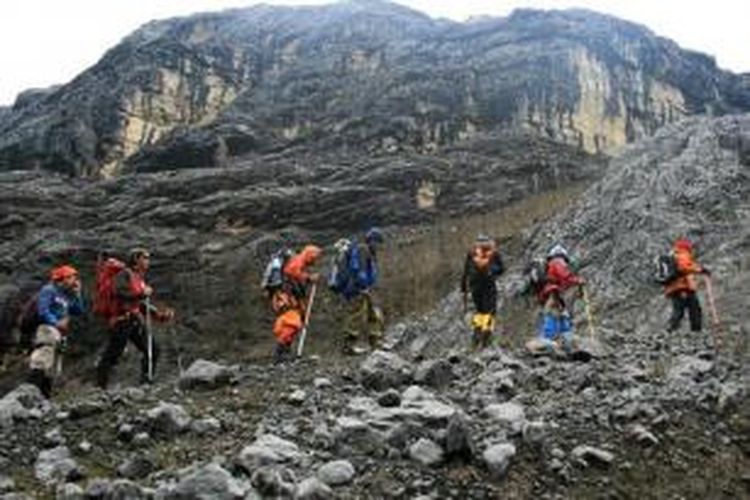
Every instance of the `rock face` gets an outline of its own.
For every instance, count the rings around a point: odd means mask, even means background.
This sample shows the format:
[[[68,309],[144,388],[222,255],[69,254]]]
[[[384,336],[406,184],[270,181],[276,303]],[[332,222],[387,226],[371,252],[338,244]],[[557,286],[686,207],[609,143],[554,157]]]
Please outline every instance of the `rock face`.
[[[750,109],[750,95],[739,77],[719,70],[710,57],[684,50],[637,25],[587,11],[515,11],[510,17],[459,23],[437,20],[389,2],[359,0],[318,7],[294,8],[261,6],[148,23],[107,52],[99,62],[69,83],[56,88],[25,92],[0,120],[0,170],[42,168],[75,175],[112,174],[125,169],[149,170],[233,164],[246,156],[286,150],[292,153],[315,142],[314,148],[377,151],[411,150],[425,152],[500,126],[530,130],[590,151],[609,151],[654,132],[658,127],[694,113]]]

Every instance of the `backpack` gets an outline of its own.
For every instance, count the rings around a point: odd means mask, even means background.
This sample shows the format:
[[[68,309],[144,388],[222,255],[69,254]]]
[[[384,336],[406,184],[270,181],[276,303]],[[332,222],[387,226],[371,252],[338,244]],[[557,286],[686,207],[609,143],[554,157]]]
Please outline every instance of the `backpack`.
[[[269,295],[271,295],[282,287],[284,283],[284,275],[283,270],[288,260],[293,254],[292,249],[284,247],[272,254],[265,268],[261,282],[261,288]]]
[[[537,293],[545,286],[547,279],[547,265],[545,259],[535,259],[527,264],[523,272],[524,283],[524,287],[523,289],[526,294],[533,293]]]
[[[679,277],[679,273],[674,255],[670,253],[671,254],[665,254],[659,255],[654,259],[653,268],[653,277],[656,282],[663,285],[668,284]]]
[[[125,263],[115,258],[110,257],[98,262],[96,268],[96,279],[95,292],[92,309],[94,313],[106,319],[110,319],[114,317],[118,314],[118,303],[115,291],[115,278],[119,272],[126,268]]]
[[[18,318],[19,340],[19,347],[29,350],[32,346],[34,335],[38,327],[41,323],[38,312],[38,306],[39,292],[35,292],[30,298],[28,298],[22,307]]]
[[[336,243],[337,252],[330,271],[328,277],[327,283],[330,290],[336,293],[341,294],[350,293],[357,277],[355,268],[358,268],[359,254],[359,249],[357,245],[346,239],[343,239]]]

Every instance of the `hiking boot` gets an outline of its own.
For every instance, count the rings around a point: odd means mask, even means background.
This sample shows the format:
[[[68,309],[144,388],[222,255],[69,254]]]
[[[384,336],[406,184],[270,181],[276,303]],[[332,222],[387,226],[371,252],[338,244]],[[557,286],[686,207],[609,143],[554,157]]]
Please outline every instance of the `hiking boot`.
[[[52,379],[48,376],[47,376],[43,370],[33,369],[29,375],[27,380],[31,384],[36,386],[40,391],[45,398],[48,399],[51,397],[52,387]]]

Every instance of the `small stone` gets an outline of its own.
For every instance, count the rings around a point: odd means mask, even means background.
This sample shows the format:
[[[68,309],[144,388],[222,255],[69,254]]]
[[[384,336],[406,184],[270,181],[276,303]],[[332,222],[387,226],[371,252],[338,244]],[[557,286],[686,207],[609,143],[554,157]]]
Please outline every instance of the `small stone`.
[[[641,424],[636,424],[630,428],[629,434],[637,443],[647,446],[653,446],[658,444],[659,442],[658,438]]]
[[[319,377],[315,378],[313,383],[315,388],[317,389],[321,389],[328,388],[332,387],[332,383],[329,378]]]
[[[385,407],[398,407],[401,403],[401,395],[397,390],[393,389],[389,389],[378,396],[377,401],[380,406]]]
[[[127,442],[131,441],[133,437],[134,430],[134,426],[128,423],[124,423],[119,426],[117,433],[117,437],[120,441]]]
[[[78,444],[78,449],[81,453],[86,454],[90,452],[92,448],[92,444],[89,441],[86,440],[82,441]]]
[[[79,486],[73,483],[66,483],[64,484],[59,484],[56,489],[55,496],[55,500],[84,500],[84,490]]]
[[[411,445],[409,449],[409,457],[425,466],[431,466],[436,465],[442,462],[444,458],[444,453],[442,448],[436,443],[431,440],[424,438],[420,438],[417,442]]]
[[[509,443],[504,443],[492,446],[483,452],[483,458],[486,465],[492,476],[497,479],[502,478],[505,474],[512,458],[516,455],[516,449],[514,445]]]
[[[297,489],[294,498],[297,500],[326,500],[334,498],[334,492],[327,484],[315,477],[309,477],[297,485]]]
[[[346,460],[337,460],[326,463],[317,470],[317,477],[324,483],[330,486],[336,486],[346,484],[352,481],[355,475],[355,470],[352,464]]]
[[[609,466],[613,462],[615,457],[612,453],[592,446],[584,445],[579,445],[571,453],[574,458],[584,461],[587,464],[594,463],[605,466]]]
[[[141,446],[148,443],[150,439],[150,435],[146,432],[141,432],[136,434],[133,438],[133,444]]]
[[[296,405],[300,405],[306,401],[307,395],[304,390],[299,389],[289,394],[287,398],[289,402]]]
[[[218,419],[211,417],[196,420],[191,423],[191,427],[192,431],[199,435],[205,435],[218,432],[221,430],[221,424]]]

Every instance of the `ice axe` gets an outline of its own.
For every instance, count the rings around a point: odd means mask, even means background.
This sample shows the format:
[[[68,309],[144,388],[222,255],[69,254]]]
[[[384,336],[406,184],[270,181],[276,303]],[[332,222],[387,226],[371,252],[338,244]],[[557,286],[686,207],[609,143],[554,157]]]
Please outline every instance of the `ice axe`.
[[[712,279],[708,276],[704,275],[704,281],[706,288],[706,294],[708,299],[713,325],[712,334],[714,337],[714,343],[717,350],[718,350],[720,343],[720,338],[718,337],[720,322],[715,303],[712,285]]]
[[[316,290],[317,284],[313,283],[310,294],[307,306],[305,311],[305,315],[302,330],[297,348],[297,357],[301,357],[303,351],[307,330],[312,308]]]
[[[585,312],[587,317],[587,321],[589,332],[590,340],[594,341],[595,337],[594,320],[588,296],[587,288],[583,285],[581,288],[585,308]]]
[[[154,368],[153,357],[153,338],[151,320],[151,306],[150,297],[145,297],[145,328],[147,339],[147,360],[148,364],[147,377],[149,383],[153,383]]]

